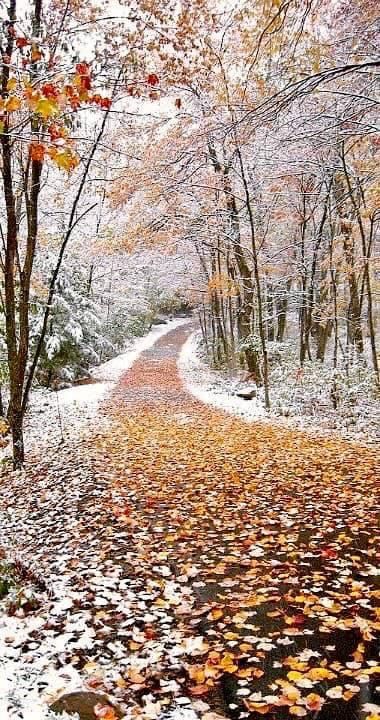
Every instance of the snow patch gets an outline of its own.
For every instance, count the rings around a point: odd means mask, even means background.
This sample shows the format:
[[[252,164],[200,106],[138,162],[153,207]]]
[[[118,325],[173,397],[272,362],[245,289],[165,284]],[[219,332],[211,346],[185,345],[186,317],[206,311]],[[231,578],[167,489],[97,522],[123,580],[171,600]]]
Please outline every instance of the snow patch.
[[[86,405],[94,403],[97,405],[110,392],[112,385],[108,382],[103,382],[101,383],[92,383],[71,387],[58,391],[59,402],[61,406],[65,408],[73,404],[80,405]]]
[[[251,421],[266,418],[266,411],[260,398],[255,398],[251,400],[246,400],[237,396],[236,393],[242,389],[242,384],[236,381],[225,379],[223,385],[217,375],[202,360],[199,355],[199,338],[198,333],[194,332],[183,345],[178,360],[178,366],[181,377],[187,390],[200,401],[204,403]]]

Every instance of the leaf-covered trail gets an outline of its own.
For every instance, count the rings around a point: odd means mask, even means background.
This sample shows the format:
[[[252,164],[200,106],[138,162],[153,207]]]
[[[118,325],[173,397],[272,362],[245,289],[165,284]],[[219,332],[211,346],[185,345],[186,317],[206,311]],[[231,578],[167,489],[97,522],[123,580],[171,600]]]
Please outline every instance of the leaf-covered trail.
[[[106,688],[128,705],[133,698],[147,717],[155,717],[177,696],[186,708],[186,697],[192,697],[199,715],[209,707],[232,717],[273,718],[307,717],[327,720],[375,717],[376,675],[375,638],[380,626],[375,586],[378,501],[376,482],[380,470],[375,451],[337,440],[326,440],[260,423],[251,425],[200,404],[184,390],[176,366],[178,351],[190,332],[185,326],[164,336],[134,364],[102,407],[108,421],[105,429],[63,451],[60,457],[40,459],[35,467],[33,497],[27,514],[19,499],[21,480],[14,479],[7,501],[13,506],[10,533],[22,524],[26,533],[17,540],[56,576],[62,573],[71,578],[72,614],[79,613],[92,634],[92,647],[80,647],[80,631],[67,638],[64,661],[79,668],[92,687]]]

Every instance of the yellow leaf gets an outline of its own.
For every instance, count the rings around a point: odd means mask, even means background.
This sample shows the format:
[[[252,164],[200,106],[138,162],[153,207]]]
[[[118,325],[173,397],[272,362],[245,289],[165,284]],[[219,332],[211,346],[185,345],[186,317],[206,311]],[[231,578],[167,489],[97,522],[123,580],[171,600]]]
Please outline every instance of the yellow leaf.
[[[288,679],[293,682],[294,681],[295,682],[303,678],[303,674],[299,672],[295,671],[291,671],[287,673],[287,675]]]
[[[297,706],[291,706],[289,709],[289,713],[294,716],[299,717],[305,717],[307,714],[306,710],[304,708]]]
[[[19,110],[21,106],[21,100],[16,96],[11,96],[5,103],[5,110],[8,112],[13,112]]]
[[[133,641],[131,641],[130,640],[129,645],[130,650],[134,651],[140,649],[141,646],[142,645]]]
[[[205,679],[205,673],[203,669],[199,666],[195,665],[196,666],[190,666],[188,669],[188,673],[190,678],[195,681],[196,685],[201,685],[204,683]]]
[[[374,667],[367,668],[362,671],[364,674],[369,675],[376,674],[380,674],[380,666],[372,666]]]
[[[9,430],[9,426],[7,421],[3,418],[0,418],[0,436],[6,435],[7,434]]]
[[[132,668],[128,673],[128,677],[130,681],[134,684],[138,684],[140,685],[144,683],[145,681],[145,677],[135,669]]]
[[[298,702],[301,696],[300,692],[296,687],[292,686],[286,686],[284,689],[284,694],[289,701],[292,702]]]
[[[240,649],[242,653],[246,653],[251,651],[253,646],[247,643],[242,643],[239,645],[239,649]]]
[[[38,100],[35,106],[35,112],[40,115],[45,119],[51,118],[58,113],[58,106],[57,101],[43,97]]]
[[[313,668],[307,673],[307,677],[312,680],[317,680],[332,679],[336,677],[335,673],[334,673],[330,671],[325,668],[319,667],[315,667],[317,668]]]
[[[17,79],[14,77],[13,77],[9,79],[7,83],[6,89],[11,92],[15,90],[17,86]]]
[[[67,171],[68,172],[72,171],[78,164],[79,160],[75,153],[69,148],[64,150],[54,153],[53,159],[56,164],[59,168]]]

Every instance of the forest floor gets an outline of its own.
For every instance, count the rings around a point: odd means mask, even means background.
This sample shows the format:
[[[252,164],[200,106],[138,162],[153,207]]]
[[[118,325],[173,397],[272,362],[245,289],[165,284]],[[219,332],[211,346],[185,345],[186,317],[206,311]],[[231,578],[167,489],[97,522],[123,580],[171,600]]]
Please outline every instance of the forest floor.
[[[378,719],[380,713],[376,640],[380,626],[380,614],[376,605],[380,592],[375,586],[378,509],[376,487],[380,466],[375,450],[342,440],[323,438],[258,421],[250,424],[200,402],[185,390],[177,366],[178,353],[191,332],[191,325],[171,331],[144,352],[107,395],[89,424],[54,447],[33,445],[26,473],[3,473],[0,500],[2,543],[6,551],[16,553],[26,567],[32,558],[29,600],[14,614],[0,616],[0,717],[36,720],[45,717],[43,707],[61,694],[82,688],[109,693],[128,718],[180,717],[186,720],[216,720],[215,713],[232,718],[306,718],[322,720]]]

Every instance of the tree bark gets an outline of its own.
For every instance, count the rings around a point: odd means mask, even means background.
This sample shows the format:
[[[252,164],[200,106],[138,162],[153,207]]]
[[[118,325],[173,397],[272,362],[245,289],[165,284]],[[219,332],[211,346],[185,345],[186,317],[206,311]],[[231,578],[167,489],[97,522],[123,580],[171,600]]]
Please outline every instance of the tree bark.
[[[287,280],[284,290],[281,290],[277,297],[276,302],[277,327],[277,331],[276,338],[277,342],[283,342],[286,328],[287,315],[288,301],[288,296],[291,289],[292,280]]]

